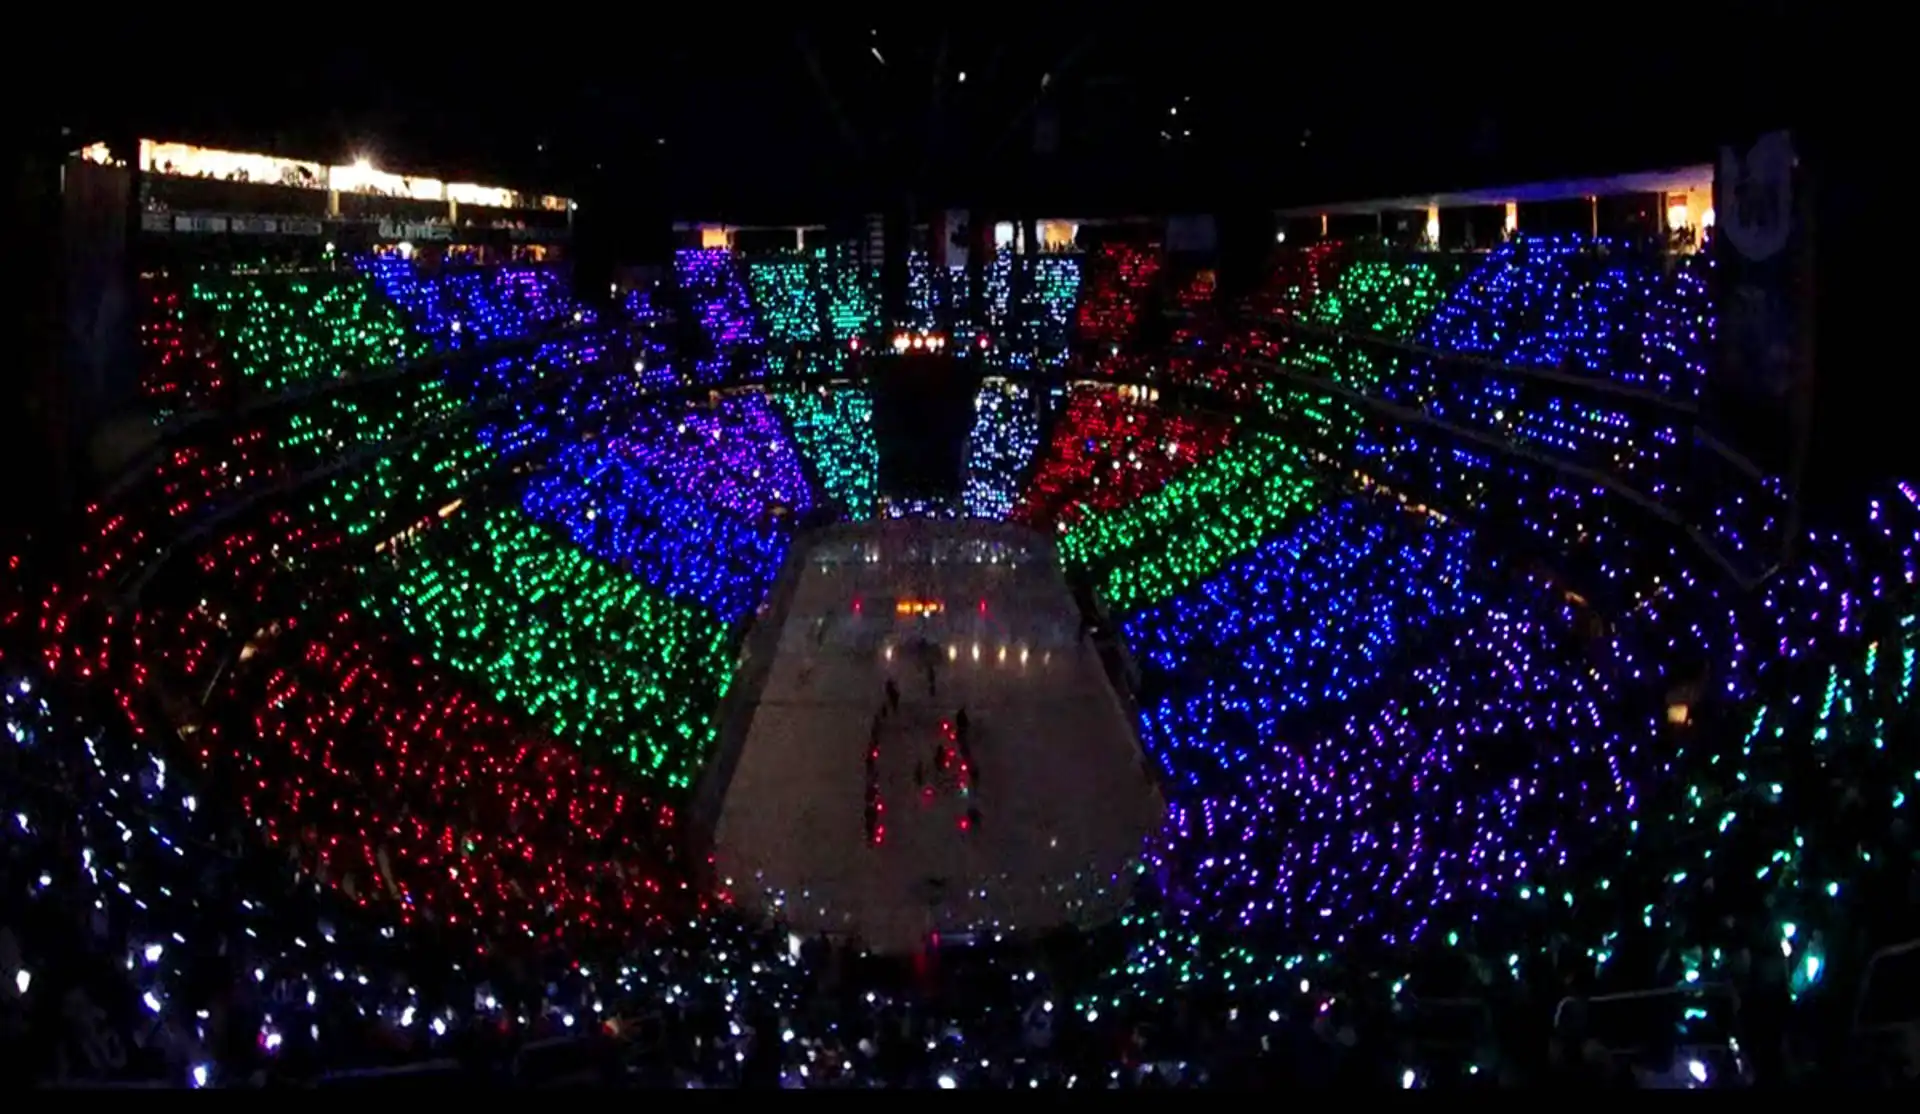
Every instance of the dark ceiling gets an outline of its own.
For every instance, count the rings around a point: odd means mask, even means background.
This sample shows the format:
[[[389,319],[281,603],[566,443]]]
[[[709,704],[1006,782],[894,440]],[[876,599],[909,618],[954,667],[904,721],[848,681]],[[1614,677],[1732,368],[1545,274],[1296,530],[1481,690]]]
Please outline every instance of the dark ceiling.
[[[1225,20],[1154,8],[1115,28],[1009,22],[951,26],[673,29],[633,20],[494,18],[486,33],[436,29],[413,16],[321,10],[248,50],[246,34],[194,37],[215,45],[154,45],[192,23],[116,29],[91,66],[42,85],[36,102],[69,137],[146,134],[337,161],[364,154],[383,167],[620,200],[683,217],[761,220],[828,217],[896,200],[1079,212],[1263,206],[1667,165],[1707,158],[1718,140],[1794,111],[1805,46],[1794,4],[1716,0],[1686,7],[1684,25],[1643,7],[1513,14],[1519,6],[1470,3],[1334,15],[1259,7]]]

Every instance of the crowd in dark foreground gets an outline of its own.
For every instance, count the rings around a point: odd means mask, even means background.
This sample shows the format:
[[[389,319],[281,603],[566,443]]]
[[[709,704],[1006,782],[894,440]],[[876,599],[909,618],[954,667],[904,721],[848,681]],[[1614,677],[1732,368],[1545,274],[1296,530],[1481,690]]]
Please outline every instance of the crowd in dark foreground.
[[[802,939],[708,902],[618,945],[539,949],[422,926],[398,929],[261,841],[248,818],[161,758],[159,712],[87,684],[43,677],[32,657],[7,655],[0,785],[8,836],[0,846],[0,1040],[8,1079],[74,1083],[384,1085],[468,1076],[532,1086],[583,1080],[674,1086],[1190,1087],[1251,1085],[1676,1087],[1909,1084],[1917,1077],[1912,953],[1920,891],[1907,808],[1915,790],[1914,605],[1906,581],[1913,547],[1895,546],[1886,569],[1856,555],[1780,581],[1765,603],[1767,638],[1792,651],[1696,683],[1661,783],[1632,822],[1633,854],[1593,855],[1438,939],[1361,939],[1296,951],[1282,931],[1224,931],[1189,891],[1194,867],[1148,857],[1131,910],[1114,926],[1035,939],[950,941],[912,958],[876,958],[850,940]],[[1844,635],[1811,637],[1833,618],[1818,601],[1838,601]],[[1760,630],[1700,633],[1702,650]]]

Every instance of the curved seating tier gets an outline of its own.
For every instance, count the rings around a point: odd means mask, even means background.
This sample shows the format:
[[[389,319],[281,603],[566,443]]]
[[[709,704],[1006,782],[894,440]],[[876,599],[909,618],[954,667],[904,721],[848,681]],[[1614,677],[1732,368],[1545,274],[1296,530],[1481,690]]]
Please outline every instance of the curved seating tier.
[[[840,946],[797,940],[729,910],[685,853],[683,812],[712,749],[742,643],[805,517],[871,518],[881,503],[872,395],[821,356],[819,382],[687,401],[650,390],[772,377],[806,344],[843,345],[873,326],[872,275],[839,252],[749,262],[724,252],[682,253],[675,277],[713,352],[673,354],[649,297],[620,325],[596,323],[552,271],[419,275],[392,259],[321,277],[226,275],[157,295],[148,394],[165,409],[227,408],[220,420],[171,439],[149,474],[92,510],[81,565],[42,576],[24,553],[6,578],[4,795],[21,833],[4,858],[12,985],[145,1030],[136,1072],[202,1084],[441,1056],[476,1030],[642,1041],[650,1080],[994,1084],[1275,1082],[1335,1060],[1366,1081],[1406,1085],[1551,1075],[1541,1034],[1625,1049],[1605,1006],[1623,992],[1664,1004],[1632,1023],[1692,1057],[1696,1082],[1787,1074],[1780,1017],[1823,1023],[1850,1010],[1877,950],[1913,936],[1914,674],[1920,647],[1920,491],[1895,488],[1848,533],[1807,536],[1795,560],[1752,592],[1648,533],[1646,511],[1686,491],[1672,407],[1508,382],[1526,367],[1672,400],[1698,395],[1712,326],[1695,261],[1654,269],[1629,254],[1566,238],[1519,240],[1482,258],[1387,257],[1336,244],[1284,251],[1246,314],[1215,312],[1206,280],[1139,248],[1049,264],[1007,285],[1005,256],[987,266],[986,326],[1002,337],[1073,333],[1084,384],[1031,381],[1051,356],[1013,353],[976,398],[958,512],[1042,529],[1111,623],[1089,623],[1122,676],[1169,813],[1141,850],[1129,911],[1074,954],[1009,942],[959,955],[940,992],[895,985]],[[1144,348],[1143,314],[1190,309],[1166,353]],[[921,262],[921,311],[973,301]]]

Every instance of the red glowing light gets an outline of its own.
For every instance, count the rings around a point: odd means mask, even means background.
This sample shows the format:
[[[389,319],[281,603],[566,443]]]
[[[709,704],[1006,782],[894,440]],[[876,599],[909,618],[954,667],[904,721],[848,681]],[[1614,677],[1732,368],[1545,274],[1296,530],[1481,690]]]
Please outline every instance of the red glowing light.
[[[1086,512],[1118,509],[1159,489],[1173,476],[1224,447],[1232,430],[1228,423],[1162,412],[1143,403],[1120,399],[1107,389],[1076,390],[1057,424],[1028,489],[1013,512],[1012,519],[1033,526],[1075,522]]]

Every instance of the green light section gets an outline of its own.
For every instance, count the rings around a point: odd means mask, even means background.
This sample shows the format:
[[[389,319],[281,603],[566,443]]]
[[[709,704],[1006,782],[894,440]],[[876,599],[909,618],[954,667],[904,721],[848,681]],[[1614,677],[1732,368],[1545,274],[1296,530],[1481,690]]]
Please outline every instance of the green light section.
[[[477,513],[394,553],[392,572],[362,600],[366,610],[400,624],[439,660],[483,684],[500,703],[524,710],[557,735],[632,765],[655,782],[684,791],[697,773],[714,737],[714,712],[729,683],[728,631],[702,610],[664,599],[638,579],[591,558],[510,507]]]
[[[808,459],[819,484],[830,498],[843,504],[850,520],[871,519],[875,509],[878,462],[871,395],[864,388],[845,388],[771,392],[769,397],[784,413],[801,453]]]
[[[770,349],[765,356],[768,377],[778,379],[796,379],[826,381],[849,378],[851,374],[850,364],[854,354],[850,349],[843,347],[825,347],[815,345],[796,349]]]
[[[1035,296],[1038,302],[1055,310],[1070,309],[1077,303],[1081,282],[1081,269],[1074,260],[1042,256],[1035,262],[1033,275]]]
[[[298,463],[305,459],[315,463],[337,458],[340,452],[363,446],[385,444],[469,411],[470,403],[436,374],[400,379],[362,399],[336,395],[303,403],[297,413],[290,414],[279,440]]]
[[[1338,463],[1344,464],[1346,452],[1353,447],[1365,419],[1360,408],[1345,398],[1288,380],[1282,380],[1260,387],[1258,402],[1269,414],[1284,420],[1288,435],[1302,446],[1316,449]]]
[[[1265,431],[1240,432],[1229,446],[1181,475],[1160,490],[1117,511],[1089,514],[1058,540],[1061,558],[1070,567],[1091,572],[1100,591],[1116,612],[1130,612],[1168,598],[1262,543],[1294,515],[1311,508],[1315,487],[1295,445],[1278,435]]]
[[[781,258],[750,262],[747,267],[750,291],[767,339],[773,343],[811,342],[821,338],[823,330],[822,304],[812,262],[804,259]]]
[[[1353,391],[1372,396],[1383,395],[1382,385],[1402,376],[1406,361],[1398,355],[1366,350],[1344,337],[1299,335],[1281,355],[1281,361],[1302,371]]]
[[[274,276],[229,276],[217,282],[195,281],[188,304],[207,315],[212,333],[220,339],[223,362],[237,374],[252,392],[269,396],[300,384],[387,371],[426,352],[426,340],[409,334],[398,310],[365,275],[343,274],[290,279]]]
[[[1064,329],[1071,320],[1080,295],[1081,281],[1080,261],[1076,258],[1044,256],[1036,257],[1032,265],[1032,281],[1026,296],[1038,311],[1034,319],[1043,325]]]
[[[875,277],[853,249],[819,249],[815,255],[820,274],[828,328],[833,340],[842,340],[863,335],[879,326],[879,313]]]
[[[1356,332],[1375,332],[1403,338],[1426,321],[1458,283],[1462,264],[1448,256],[1429,259],[1378,261],[1357,260],[1347,265],[1329,289],[1321,291],[1301,315],[1310,324]]]
[[[470,428],[448,430],[327,480],[310,505],[310,512],[317,518],[335,524],[350,540],[373,536],[377,529],[389,527],[387,516],[392,508],[407,500],[426,510],[461,497],[472,481],[494,463],[494,450],[477,442]]]
[[[1435,256],[1403,260],[1360,260],[1347,263],[1330,283],[1310,282],[1312,298],[1306,285],[1291,291],[1296,300],[1307,300],[1298,317],[1309,324],[1350,332],[1372,332],[1403,339],[1425,323],[1457,285],[1467,263],[1454,257]],[[1364,346],[1343,336],[1303,334],[1294,335],[1278,357],[1279,362],[1326,382],[1368,397],[1385,397],[1384,385],[1405,377],[1409,357]],[[1289,429],[1301,442],[1341,461],[1364,423],[1360,408],[1346,399],[1308,385],[1284,380],[1260,388],[1260,400],[1269,413],[1290,419]]]
[[[843,371],[847,352],[844,348],[822,348],[812,343],[824,338],[823,304],[812,259],[779,258],[748,262],[746,269],[753,302],[769,344],[766,355],[767,375],[772,378],[828,378]]]

